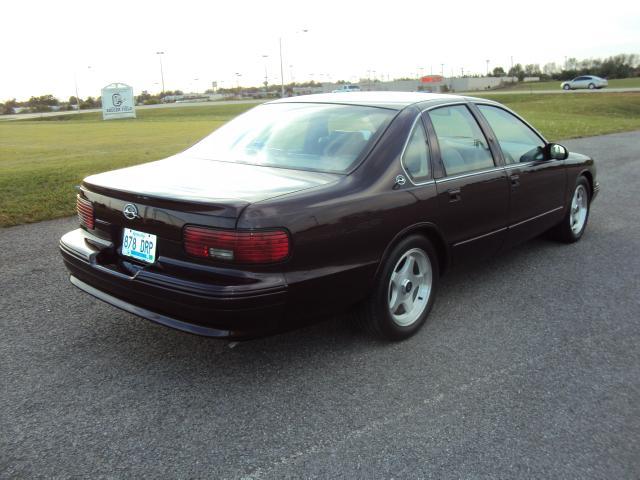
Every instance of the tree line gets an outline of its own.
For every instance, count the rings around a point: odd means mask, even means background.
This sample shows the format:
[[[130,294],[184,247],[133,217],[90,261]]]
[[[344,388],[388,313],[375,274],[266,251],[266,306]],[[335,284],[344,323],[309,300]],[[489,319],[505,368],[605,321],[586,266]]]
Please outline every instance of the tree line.
[[[62,101],[50,94],[38,96],[32,96],[28,101],[18,101],[14,98],[0,103],[0,113],[4,114],[23,113],[38,113],[52,111],[52,110],[59,111],[76,110],[78,103],[80,109],[101,108],[101,97],[95,98],[91,96],[79,101],[75,96],[71,96],[67,101]]]
[[[567,58],[564,65],[559,65],[554,62],[547,63],[541,68],[539,64],[531,64],[523,65],[519,63],[514,65],[507,71],[502,67],[495,67],[489,76],[498,77],[507,76],[516,77],[521,81],[526,77],[538,77],[542,80],[568,80],[581,75],[593,75],[609,79],[626,78],[640,76],[640,55],[634,54],[619,54],[604,59],[594,58],[579,60],[575,58]]]
[[[526,77],[538,77],[542,80],[567,80],[582,75],[590,74],[610,79],[625,78],[640,76],[640,54],[619,54],[605,58],[594,58],[579,60],[575,58],[567,58],[564,65],[559,65],[554,62],[547,63],[541,68],[539,64],[515,64],[507,71],[501,66],[495,67],[488,75],[495,77],[511,76],[516,77],[521,81]],[[32,96],[29,100],[20,102],[14,98],[0,103],[0,114],[27,113],[36,113],[54,110],[69,110],[81,109],[101,108],[101,97],[88,96],[82,100],[72,96],[66,101],[62,101],[49,94],[36,97]],[[269,84],[265,82],[263,87],[243,87],[239,85],[234,88],[220,88],[215,91],[208,89],[205,94],[216,93],[238,95],[254,95],[279,96],[281,87],[279,84]],[[146,90],[136,97],[136,103],[145,105],[162,103],[166,97],[184,95],[181,90],[167,91],[157,94],[150,94]],[[290,95],[295,87],[312,87],[321,86],[321,83],[311,81],[302,83],[290,83],[285,86],[285,92]],[[347,83],[342,80],[336,83]]]

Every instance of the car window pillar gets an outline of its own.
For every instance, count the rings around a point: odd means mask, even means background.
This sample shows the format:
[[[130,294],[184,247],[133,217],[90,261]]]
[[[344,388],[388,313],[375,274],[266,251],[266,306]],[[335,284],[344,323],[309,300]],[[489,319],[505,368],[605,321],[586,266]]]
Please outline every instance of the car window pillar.
[[[473,116],[479,124],[481,129],[487,140],[496,167],[505,167],[506,162],[501,148],[493,130],[476,105],[470,102],[468,106]]]

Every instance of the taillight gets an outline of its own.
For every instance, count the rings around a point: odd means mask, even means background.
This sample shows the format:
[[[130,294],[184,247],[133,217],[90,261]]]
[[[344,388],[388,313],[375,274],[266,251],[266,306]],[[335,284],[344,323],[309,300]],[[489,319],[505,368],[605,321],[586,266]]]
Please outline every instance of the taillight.
[[[77,198],[77,213],[80,221],[82,225],[89,229],[94,229],[95,222],[94,217],[94,211],[92,203],[83,198],[78,195]]]
[[[232,231],[218,230],[204,227],[188,226],[184,230],[184,245],[187,253],[196,256],[228,261],[236,263],[246,263],[253,264],[279,262],[289,255],[290,246],[288,233],[282,230]]]

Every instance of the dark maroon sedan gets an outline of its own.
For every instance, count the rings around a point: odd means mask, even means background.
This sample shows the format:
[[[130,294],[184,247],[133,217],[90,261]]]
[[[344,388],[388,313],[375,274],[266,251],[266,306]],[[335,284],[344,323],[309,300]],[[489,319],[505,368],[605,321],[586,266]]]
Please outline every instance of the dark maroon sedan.
[[[217,337],[245,338],[298,326],[311,319],[356,306],[358,319],[372,332],[387,339],[403,339],[415,333],[425,321],[432,306],[440,276],[454,264],[481,259],[550,230],[563,242],[579,241],[587,224],[590,204],[599,189],[593,160],[547,141],[525,121],[500,104],[488,100],[445,95],[382,92],[306,96],[267,103],[241,115],[184,152],[164,160],[91,176],[84,180],[76,203],[82,227],[63,236],[59,244],[73,284],[99,299],[144,318],[191,333]]]

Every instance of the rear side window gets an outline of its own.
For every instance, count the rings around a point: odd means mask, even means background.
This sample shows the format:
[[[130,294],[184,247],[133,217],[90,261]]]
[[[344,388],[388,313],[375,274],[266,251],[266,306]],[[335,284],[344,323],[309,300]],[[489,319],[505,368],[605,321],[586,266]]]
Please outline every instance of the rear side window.
[[[494,161],[486,139],[477,122],[466,106],[461,105],[442,107],[429,111],[429,116],[435,130],[439,146],[442,161],[447,175],[453,175],[478,170],[494,167]]]
[[[403,164],[405,169],[415,183],[429,179],[431,175],[429,161],[429,152],[426,135],[421,121],[419,119],[415,124],[408,140],[402,159]]]
[[[519,119],[510,113],[500,108],[486,105],[478,105],[478,108],[486,119],[494,133],[500,145],[507,164],[513,164],[523,162],[539,161],[544,159],[543,149],[544,143],[530,128]]]

